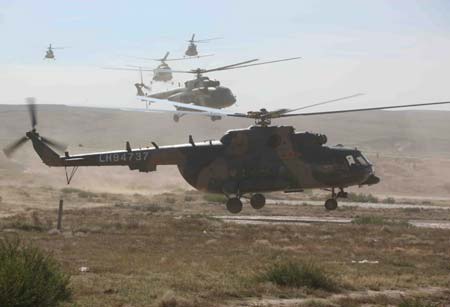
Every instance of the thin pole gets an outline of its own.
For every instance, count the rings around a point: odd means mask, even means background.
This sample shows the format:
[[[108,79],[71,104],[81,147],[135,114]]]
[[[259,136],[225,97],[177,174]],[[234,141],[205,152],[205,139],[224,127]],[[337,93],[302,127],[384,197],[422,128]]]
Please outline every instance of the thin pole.
[[[60,199],[59,204],[58,214],[57,225],[57,230],[61,231],[62,229],[62,224],[63,208],[63,199]]]

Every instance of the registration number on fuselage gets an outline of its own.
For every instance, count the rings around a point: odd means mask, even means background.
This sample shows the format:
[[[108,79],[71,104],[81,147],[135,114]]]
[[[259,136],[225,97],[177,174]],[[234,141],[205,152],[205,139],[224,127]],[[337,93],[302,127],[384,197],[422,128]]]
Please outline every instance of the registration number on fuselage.
[[[143,151],[145,152],[132,152],[116,153],[100,154],[99,157],[99,162],[102,163],[107,163],[123,161],[125,162],[128,161],[142,161],[147,159],[149,155],[149,152]]]

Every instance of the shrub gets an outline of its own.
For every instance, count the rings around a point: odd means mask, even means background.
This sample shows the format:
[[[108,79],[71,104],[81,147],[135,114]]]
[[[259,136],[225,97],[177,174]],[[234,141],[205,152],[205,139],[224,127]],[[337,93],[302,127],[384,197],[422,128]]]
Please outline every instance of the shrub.
[[[53,258],[47,255],[39,249],[30,245],[22,245],[19,240],[0,240],[0,306],[18,306],[49,307],[56,306],[63,301],[69,300],[71,293],[68,287],[69,281],[69,277],[62,271],[60,267]]]
[[[203,197],[204,200],[208,202],[221,203],[226,203],[227,199],[226,196],[225,196],[221,194],[205,194]]]
[[[304,287],[312,289],[320,289],[328,291],[337,291],[337,285],[333,280],[322,268],[311,262],[306,263],[302,262],[283,261],[281,262],[277,262],[260,275],[260,281],[267,281],[283,287],[290,287],[297,288]]]
[[[362,216],[358,217],[355,217],[352,221],[353,224],[364,225],[384,225],[399,226],[403,226],[412,227],[412,226],[408,221],[402,220],[398,220],[384,219],[383,217],[375,216]]]
[[[392,197],[388,197],[384,199],[383,198],[382,203],[389,204],[395,204],[396,201],[395,198]]]
[[[96,197],[96,193],[91,192],[89,191],[85,191],[80,189],[67,187],[68,188],[62,188],[61,191],[64,194],[76,194],[81,198],[92,198]]]
[[[357,193],[348,193],[347,201],[366,203],[378,203],[379,201],[379,199],[375,196],[371,194]]]
[[[422,301],[419,299],[403,299],[398,306],[401,307],[436,307],[440,305],[436,304],[435,304]]]

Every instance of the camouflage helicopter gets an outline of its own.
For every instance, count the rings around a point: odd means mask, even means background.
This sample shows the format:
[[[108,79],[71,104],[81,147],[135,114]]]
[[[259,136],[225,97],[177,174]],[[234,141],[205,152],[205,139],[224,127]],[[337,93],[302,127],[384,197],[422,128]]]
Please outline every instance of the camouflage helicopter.
[[[231,106],[236,103],[236,98],[230,89],[221,85],[219,81],[210,79],[203,74],[207,73],[242,68],[300,59],[300,57],[293,57],[284,59],[255,63],[258,59],[247,60],[247,61],[209,69],[202,69],[200,68],[186,71],[174,70],[171,72],[178,73],[196,74],[196,79],[185,81],[185,87],[147,95],[148,97],[165,100],[167,104],[174,106],[179,111],[186,111],[180,112],[174,114],[173,119],[177,123],[182,116],[190,113],[197,106],[202,106],[217,109],[223,109]],[[214,121],[222,118],[218,115],[210,117]],[[142,71],[150,71],[143,68]],[[141,96],[138,90],[138,96]]]
[[[281,118],[296,116],[313,116],[420,106],[450,104],[450,101],[404,105],[385,106],[331,111],[305,112],[304,109],[358,96],[354,95],[291,109],[281,109],[269,112],[265,109],[243,113],[230,113],[202,107],[196,114],[211,116],[219,115],[255,120],[255,125],[247,129],[230,130],[217,141],[195,142],[191,135],[187,144],[160,146],[152,141],[153,147],[133,149],[127,141],[124,150],[118,150],[74,155],[67,152],[60,156],[55,150],[64,150],[65,146],[40,135],[36,129],[37,122],[35,105],[31,99],[28,105],[31,121],[31,129],[21,138],[4,149],[4,153],[9,157],[21,146],[29,140],[42,161],[49,167],[65,167],[67,183],[70,183],[79,167],[102,166],[126,166],[131,170],[146,172],[156,171],[158,165],[176,165],[184,179],[192,186],[200,191],[224,194],[227,198],[226,207],[230,213],[239,213],[243,206],[241,198],[250,195],[250,205],[255,209],[261,209],[266,203],[263,193],[272,191],[301,192],[305,189],[328,189],[332,194],[324,203],[326,210],[334,210],[338,207],[337,199],[346,197],[345,187],[377,184],[381,179],[375,175],[373,166],[360,150],[350,148],[326,146],[327,136],[306,132],[296,132],[292,126],[271,126],[271,120]],[[151,99],[146,96],[141,99]]]
[[[145,60],[157,61],[161,63],[154,69],[146,67],[133,65],[126,65],[133,68],[108,67],[105,67],[105,69],[118,70],[135,70],[136,68],[140,69],[144,69],[153,73],[153,77],[152,80],[158,82],[168,82],[172,80],[173,76],[171,67],[166,62],[184,60],[200,58],[210,56],[213,54],[197,56],[188,58],[168,58],[170,53],[166,52],[165,56],[163,58],[155,59],[157,58],[136,57],[133,56],[133,58]]]
[[[64,47],[52,47],[52,46],[50,43],[49,46],[46,52],[44,59],[51,59],[55,60],[56,59],[54,53],[53,49],[54,50],[59,49],[64,49]]]
[[[221,37],[209,38],[210,39],[195,40],[195,34],[193,34],[190,40],[187,41],[189,44],[186,51],[185,52],[185,56],[191,57],[198,56],[198,52],[196,43],[206,43],[213,40],[221,39]]]

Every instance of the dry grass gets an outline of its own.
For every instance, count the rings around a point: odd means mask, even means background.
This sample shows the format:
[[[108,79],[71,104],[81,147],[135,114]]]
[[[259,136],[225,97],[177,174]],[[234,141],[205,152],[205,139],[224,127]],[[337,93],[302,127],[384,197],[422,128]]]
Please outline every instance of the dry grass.
[[[16,227],[9,222],[20,220],[24,223],[33,223],[32,216],[20,216],[3,220],[1,224],[10,230],[0,236],[11,236],[11,230],[21,237],[33,240],[45,249],[52,251],[72,277],[71,281],[77,306],[130,304],[134,306],[172,306],[176,301],[176,306],[209,306],[211,301],[225,301],[240,298],[267,295],[278,297],[302,297],[310,294],[308,290],[280,286],[270,283],[255,280],[254,276],[264,272],[268,264],[275,263],[281,258],[296,261],[308,260],[313,255],[316,262],[332,274],[339,275],[338,286],[356,290],[371,289],[376,290],[430,286],[448,287],[450,283],[450,244],[448,240],[448,231],[417,229],[393,225],[313,225],[308,227],[284,225],[251,226],[228,224],[200,215],[181,215],[172,210],[167,211],[161,200],[155,199],[156,205],[121,204],[114,207],[71,210],[65,212],[63,235],[51,235],[44,231]],[[34,214],[37,220],[51,219],[55,212],[42,211]],[[365,259],[378,260],[379,264],[360,264],[351,262]],[[88,266],[91,270],[85,274],[78,271],[81,266]],[[174,293],[171,300],[167,298],[167,293]]]
[[[334,216],[355,217],[366,217],[383,223],[364,223],[344,225],[314,224],[309,226],[287,225],[240,225],[222,222],[209,216],[224,213],[224,206],[205,201],[202,194],[194,191],[166,193],[154,196],[138,194],[95,194],[85,199],[83,191],[70,191],[66,203],[62,235],[54,235],[47,231],[55,226],[56,210],[29,210],[17,215],[0,219],[0,237],[18,236],[27,240],[32,240],[39,246],[51,252],[62,263],[64,270],[71,273],[71,282],[75,306],[118,306],[128,304],[132,306],[216,306],[218,302],[231,302],[250,297],[301,298],[328,297],[331,293],[319,289],[288,287],[254,278],[266,272],[267,268],[280,261],[305,262],[312,260],[334,278],[337,287],[345,293],[351,291],[398,289],[412,289],[431,286],[450,288],[450,243],[447,230],[419,229],[392,222],[412,216],[418,219],[436,215],[445,220],[447,211],[422,210],[410,212],[403,209],[375,210],[360,208],[332,212]],[[244,214],[278,214],[331,215],[320,206],[269,205],[260,211],[244,208]],[[57,194],[48,188],[31,195],[42,195],[42,201]],[[376,298],[365,298],[367,302],[377,301],[400,302],[381,295]],[[358,306],[359,299],[347,299],[348,306]],[[357,263],[362,260],[378,261],[377,264]],[[81,266],[89,267],[89,272],[79,272]],[[323,301],[313,301],[309,304],[323,304]]]

